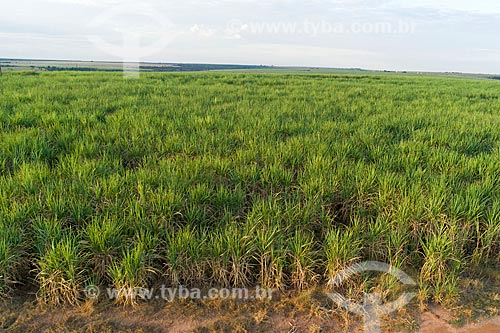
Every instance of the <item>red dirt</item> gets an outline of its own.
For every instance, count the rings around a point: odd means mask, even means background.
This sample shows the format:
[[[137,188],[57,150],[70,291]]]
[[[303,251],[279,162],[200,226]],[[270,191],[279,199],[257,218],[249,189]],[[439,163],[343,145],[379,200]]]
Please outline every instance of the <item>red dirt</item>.
[[[451,325],[442,317],[432,312],[427,312],[422,315],[422,320],[421,327],[418,333],[500,333],[500,317],[487,320],[483,320],[478,323],[473,324],[460,328],[456,328]]]
[[[275,302],[252,305],[241,303],[168,303],[144,304],[133,309],[112,305],[97,305],[86,303],[78,307],[48,309],[37,306],[34,298],[25,297],[14,299],[8,303],[0,304],[0,332],[107,332],[166,332],[170,333],[205,332],[326,332],[364,332],[359,325],[359,318],[343,317],[341,312],[328,310],[322,307],[303,306],[309,302],[297,299],[292,301],[284,300]],[[436,307],[431,307],[428,311],[420,315],[407,313],[416,324],[412,332],[425,333],[500,333],[500,317],[480,320],[479,322],[459,328],[448,323],[454,319],[451,313]],[[410,332],[405,328],[397,329],[389,323],[389,327],[386,332]]]

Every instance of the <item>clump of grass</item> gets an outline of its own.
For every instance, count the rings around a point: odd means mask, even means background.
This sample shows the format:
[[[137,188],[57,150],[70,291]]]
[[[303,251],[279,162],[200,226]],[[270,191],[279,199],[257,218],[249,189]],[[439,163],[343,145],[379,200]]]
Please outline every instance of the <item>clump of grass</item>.
[[[168,282],[174,286],[183,285],[196,285],[204,282],[206,267],[207,264],[204,257],[207,239],[206,238],[206,233],[188,226],[177,230],[167,231],[166,239],[164,245],[163,255],[165,262],[163,273]]]
[[[81,248],[76,235],[68,233],[60,241],[53,240],[42,255],[37,261],[37,274],[36,278],[39,284],[39,290],[36,298],[42,303],[54,305],[76,305],[81,298],[82,285],[84,281],[84,275],[83,266],[85,262],[81,252]]]
[[[136,292],[147,288],[152,277],[155,272],[154,268],[150,265],[150,254],[144,241],[137,240],[135,246],[129,249],[124,250],[122,254],[121,260],[115,261],[109,268],[109,274],[116,292],[115,297],[116,303],[127,305],[136,305],[143,294]]]
[[[109,216],[102,219],[94,219],[86,226],[85,231],[86,240],[84,244],[89,256],[89,260],[88,264],[91,269],[95,279],[100,283],[109,282],[108,268],[112,263],[114,259],[118,256],[123,240],[123,227],[120,221],[112,220]]]
[[[387,235],[390,233],[388,221],[381,216],[377,216],[376,218],[366,220],[364,228],[364,240],[365,244],[364,248],[366,255],[369,259],[373,260],[384,261],[387,257]]]
[[[389,224],[389,229],[387,234],[386,253],[386,257],[382,261],[396,268],[400,269],[409,273],[407,263],[409,259],[409,253],[408,249],[410,242],[409,238],[411,237],[407,229],[405,221],[399,221],[399,223],[393,223]],[[398,292],[401,287],[401,283],[396,277],[389,274],[385,274],[381,276],[379,287],[383,294],[394,294]]]
[[[315,285],[319,281],[320,275],[316,273],[320,264],[315,247],[316,243],[312,234],[297,230],[293,236],[288,240],[288,248],[290,259],[290,270],[291,272],[290,276],[291,284],[294,289],[301,291]]]
[[[492,261],[500,261],[500,203],[496,201],[487,212],[485,218],[477,221],[476,225],[477,245],[473,253],[472,262],[477,265],[483,264],[487,264]]]
[[[52,249],[54,243],[56,243],[62,239],[64,235],[62,222],[58,219],[54,218],[48,218],[38,217],[33,223],[33,233],[34,245],[37,254],[41,256],[47,252],[51,247]]]
[[[251,274],[252,272],[252,256],[254,249],[252,245],[252,241],[251,236],[247,228],[231,223],[220,232],[213,235],[208,244],[208,252],[211,258],[208,258],[211,274],[211,280],[215,281],[220,285],[227,287],[231,286],[236,287],[248,286],[252,280]]]
[[[24,252],[22,246],[22,236],[21,231],[17,226],[8,225],[4,222],[0,220],[0,297],[4,297],[10,294],[14,285],[18,280],[20,274],[19,270],[24,261]]]
[[[436,303],[442,303],[451,301],[457,296],[458,290],[458,280],[459,274],[464,263],[461,249],[457,247],[456,238],[458,234],[457,224],[448,224],[441,220],[441,224],[435,227],[426,237],[421,240],[422,252],[424,258],[424,262],[420,271],[420,296],[421,300],[425,300],[431,296]]]
[[[258,278],[258,283],[263,287],[267,288],[284,289],[286,286],[286,278],[284,269],[286,268],[287,258],[286,245],[284,241],[284,230],[278,225],[264,225],[254,230],[255,234],[254,239],[255,252],[254,256],[256,260],[259,269]]]
[[[361,259],[363,245],[361,235],[356,228],[349,227],[347,228],[337,228],[329,231],[326,236],[323,248],[326,262],[325,266],[326,270],[326,276],[328,280],[332,279],[338,272],[360,259]]]

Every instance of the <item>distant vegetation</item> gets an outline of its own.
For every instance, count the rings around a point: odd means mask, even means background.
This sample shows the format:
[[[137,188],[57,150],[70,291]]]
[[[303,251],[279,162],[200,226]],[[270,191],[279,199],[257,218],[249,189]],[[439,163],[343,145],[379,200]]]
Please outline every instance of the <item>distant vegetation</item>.
[[[139,69],[143,72],[194,72],[201,71],[224,70],[240,70],[263,69],[269,67],[261,66],[230,65],[192,64],[174,64],[166,66],[167,65],[149,65],[141,64]],[[124,69],[118,66],[115,68],[89,67],[79,66],[68,67],[56,66],[42,66],[38,67],[32,66],[33,70],[35,68],[42,70],[53,71],[91,71],[114,72],[122,72]]]
[[[171,64],[171,66],[162,66],[151,64],[153,65],[140,64],[141,71],[164,72],[192,72],[201,71],[224,70],[243,70],[262,69],[271,68],[267,66],[240,65],[228,65],[206,64]]]
[[[104,72],[123,72],[123,69],[119,68],[108,68],[86,67],[69,67],[47,66],[37,66],[39,67],[32,66],[32,69],[36,70],[49,71],[70,71],[91,72],[99,71]]]
[[[10,70],[53,71],[74,71],[89,72],[93,71],[108,72],[122,72],[124,67],[131,66],[131,64],[125,64],[118,62],[104,62],[82,61],[31,60],[0,59],[0,68],[4,68]],[[161,63],[140,63],[139,65],[141,72],[185,72],[233,70],[244,70],[269,69],[274,68],[268,66],[217,64]],[[136,70],[136,68],[131,68],[131,70]]]
[[[0,104],[0,293],[5,297],[24,284],[35,283],[40,301],[52,304],[73,304],[83,299],[83,288],[89,284],[120,287],[146,287],[161,283],[198,287],[259,285],[272,288],[303,290],[322,283],[350,264],[367,259],[382,261],[403,269],[418,280],[421,301],[448,302],[456,297],[461,276],[479,267],[498,267],[500,257],[500,136],[499,91],[497,82],[442,78],[379,76],[284,75],[217,73],[142,74],[139,80],[123,80],[121,73],[40,73],[36,75],[8,72],[3,74]],[[394,280],[379,279],[387,297],[398,288]],[[119,302],[134,303],[133,299],[122,298]],[[375,287],[364,283],[361,288]]]

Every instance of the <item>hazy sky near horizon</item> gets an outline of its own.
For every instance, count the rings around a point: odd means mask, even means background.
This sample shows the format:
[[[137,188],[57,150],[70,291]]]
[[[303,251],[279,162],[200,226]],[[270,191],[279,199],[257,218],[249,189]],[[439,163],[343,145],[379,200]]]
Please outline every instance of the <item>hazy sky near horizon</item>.
[[[120,1],[116,0],[3,0],[0,13],[0,58],[14,58],[136,61],[257,64],[298,66],[349,67],[376,69],[430,71],[455,71],[485,73],[500,73],[500,0],[423,0],[419,1],[399,0],[200,0],[169,1],[165,0]]]

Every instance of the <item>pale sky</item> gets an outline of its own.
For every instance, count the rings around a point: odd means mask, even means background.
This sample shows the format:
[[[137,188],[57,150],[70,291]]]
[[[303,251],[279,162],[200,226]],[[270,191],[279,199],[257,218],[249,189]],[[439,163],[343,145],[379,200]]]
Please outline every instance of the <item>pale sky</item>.
[[[135,61],[258,64],[282,66],[308,66],[425,71],[455,71],[481,73],[500,73],[500,0],[426,0],[420,1],[398,0],[187,0],[180,1],[158,0],[127,1],[112,0],[2,0],[0,10],[0,58],[12,58]]]

